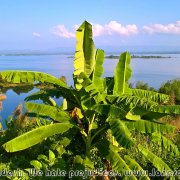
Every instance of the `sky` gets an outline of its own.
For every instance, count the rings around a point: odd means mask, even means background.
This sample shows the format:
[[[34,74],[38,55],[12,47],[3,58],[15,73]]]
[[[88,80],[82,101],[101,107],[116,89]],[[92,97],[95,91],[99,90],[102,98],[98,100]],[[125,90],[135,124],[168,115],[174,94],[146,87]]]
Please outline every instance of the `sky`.
[[[94,40],[98,48],[105,47],[112,47],[116,48],[121,47],[141,47],[149,49],[152,47],[162,47],[166,49],[180,48],[180,0],[116,0],[50,0],[0,0],[0,50],[46,50],[75,47],[75,31],[85,19],[93,25],[93,30]]]

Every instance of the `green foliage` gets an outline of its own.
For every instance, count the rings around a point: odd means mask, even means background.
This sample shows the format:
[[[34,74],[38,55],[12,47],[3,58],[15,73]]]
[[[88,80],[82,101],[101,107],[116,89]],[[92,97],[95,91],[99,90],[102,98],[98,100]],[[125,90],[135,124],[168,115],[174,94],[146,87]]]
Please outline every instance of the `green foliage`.
[[[106,117],[110,117],[108,116],[115,118],[120,118],[121,116],[121,118],[125,117],[126,113],[126,112],[123,108],[116,106],[108,104],[99,104],[92,106],[91,109],[102,115],[105,115]]]
[[[29,102],[25,104],[26,110],[27,108],[28,113],[34,113],[34,115],[44,117],[42,116],[46,117],[50,117],[52,120],[60,122],[68,122],[70,119],[69,113],[64,111],[65,110],[60,109],[60,108],[48,105],[32,103],[33,102]]]
[[[156,132],[159,133],[163,134],[168,133],[173,133],[175,128],[175,127],[168,124],[167,124],[160,122],[154,121],[142,120],[138,120],[136,121],[125,121],[126,126],[127,126],[130,131],[135,131],[140,133],[144,133],[147,134]]]
[[[2,147],[0,150],[0,170],[7,170],[14,171],[14,176],[2,177],[5,179],[30,179],[25,169],[29,167],[30,165],[30,161],[34,159],[36,159],[38,154],[41,154],[49,150],[50,146],[48,145],[54,143],[54,141],[57,141],[57,138],[52,139],[48,138],[46,140],[41,143],[36,145],[32,148],[29,148],[24,151],[20,152],[14,152],[13,154],[9,153],[6,153]],[[18,123],[20,116],[16,118],[14,117],[11,118],[14,120],[10,120],[7,124],[7,129],[3,131],[0,132],[0,145],[4,144],[6,142],[35,128],[38,127],[36,120],[37,119],[27,118],[26,122],[22,121],[23,125]],[[18,171],[21,176],[18,176],[18,174],[15,174]],[[45,123],[48,124],[49,122]]]
[[[68,123],[55,123],[57,124],[52,124],[40,127],[32,130],[18,137],[14,138],[14,139],[9,141],[3,145],[3,146],[7,152],[14,152],[26,149],[27,148],[39,143],[44,139],[50,136],[57,134],[61,134],[65,132],[71,128],[73,127],[73,125]]]
[[[174,141],[171,136],[167,134],[164,136],[165,140],[164,143],[162,139],[161,140],[162,135],[161,135],[158,133],[149,134],[144,134],[132,133],[134,138],[136,138],[137,142],[134,146],[128,149],[124,149],[123,148],[122,153],[124,156],[128,155],[138,163],[144,169],[150,171],[148,172],[152,172],[152,170],[155,166],[152,164],[151,160],[149,161],[138,149],[138,145],[140,144],[146,149],[158,157],[164,162],[174,171],[180,168],[179,164],[180,160],[179,153],[177,147],[172,142],[172,141],[176,143],[178,142],[176,141]],[[170,147],[171,149],[171,150],[169,149]]]
[[[151,111],[160,113],[165,114],[180,114],[180,105],[168,105],[164,106],[160,105],[159,106],[151,107],[150,109]]]
[[[119,172],[118,176],[131,179],[136,179],[136,177],[135,176],[131,176],[125,177],[125,176],[124,172],[129,170],[129,171],[131,170],[124,160],[122,159],[117,150],[111,143],[106,140],[102,140],[98,145],[98,148],[100,152],[102,155],[103,156],[110,162],[113,169],[118,171]]]
[[[179,89],[180,85],[180,80],[178,79],[174,79],[176,80],[170,80],[163,84],[161,86],[159,90],[159,92],[167,94],[171,96],[173,102],[172,103],[176,104],[180,104],[180,87]]]
[[[105,91],[104,90],[104,84],[103,79],[101,79],[102,74],[103,76],[103,65],[102,67],[104,60],[104,51],[99,49],[98,49],[96,53],[95,62],[95,66],[94,68],[92,80],[94,84],[98,87],[101,92]]]
[[[174,153],[178,154],[178,149],[174,146],[172,142],[163,136],[174,131],[172,126],[162,123],[159,118],[166,116],[168,114],[172,115],[176,114],[180,114],[180,106],[165,105],[169,99],[168,96],[160,93],[130,88],[129,81],[131,74],[130,62],[131,58],[130,54],[127,52],[121,54],[114,73],[114,77],[106,78],[102,78],[103,70],[104,53],[101,49],[96,51],[92,37],[92,27],[86,20],[78,29],[76,33],[77,43],[74,64],[75,69],[74,74],[74,82],[75,88],[71,87],[67,87],[66,83],[62,80],[46,74],[38,72],[12,71],[0,72],[1,77],[6,81],[19,84],[24,83],[34,84],[38,82],[47,86],[52,85],[51,89],[47,88],[27,97],[26,100],[34,100],[39,99],[43,100],[44,104],[39,104],[32,102],[26,104],[27,116],[35,117],[39,126],[5,143],[2,147],[8,152],[14,152],[35,147],[44,143],[49,139],[54,139],[48,145],[48,151],[38,154],[37,152],[37,157],[31,160],[29,165],[34,167],[40,169],[61,167],[68,171],[71,169],[92,169],[97,166],[96,159],[102,164],[106,174],[110,169],[117,170],[124,179],[139,179],[133,175],[126,177],[125,170],[142,170],[145,166],[139,161],[127,152],[130,152],[132,148],[148,161],[159,171],[168,170],[172,170],[165,161],[157,156],[143,143],[137,146],[138,142],[137,137],[132,136],[135,133],[142,133],[153,137],[153,143],[157,140],[159,146],[163,146],[167,150],[171,150],[170,154],[172,157]],[[63,103],[59,107],[51,97],[64,97]],[[154,132],[158,133],[158,138],[155,139]],[[149,179],[147,176],[139,178]],[[26,166],[26,169],[30,168]]]
[[[34,93],[26,97],[25,100],[26,101],[39,100],[39,99],[43,101],[44,105],[45,104],[56,106],[56,102],[50,97],[54,97],[59,98],[61,95],[60,91],[53,89],[48,89],[46,90],[41,90]]]
[[[162,159],[158,157],[147,149],[145,148],[141,145],[138,146],[139,151],[143,154],[143,157],[144,155],[146,159],[147,158],[160,172],[167,171],[165,172],[171,171],[172,173],[172,171],[169,166],[165,163],[164,163]]]
[[[122,146],[128,148],[128,147],[133,145],[134,142],[133,141],[131,138],[131,134],[124,122],[118,119],[112,119],[111,116],[108,120],[109,122],[112,133],[112,134],[115,138],[118,143]]]
[[[137,81],[134,86],[134,83],[131,83],[129,84],[132,89],[135,85],[136,90],[137,89],[148,90],[152,91],[156,91],[153,87],[149,87],[148,83],[144,83],[143,81]]]
[[[128,86],[128,80],[130,79],[132,71],[129,65],[130,63],[131,56],[130,55],[128,52],[125,52],[120,55],[119,61],[114,72],[114,87],[113,94],[116,95],[129,94],[131,92]]]
[[[127,155],[125,155],[124,158],[126,162],[126,163],[130,168],[132,170],[136,171],[136,173],[140,180],[141,179],[146,180],[150,180],[150,179],[146,173],[144,169],[143,171],[143,168],[133,159],[129,156]],[[142,174],[141,176],[140,173],[139,174],[138,176],[138,172],[139,172],[143,173]]]
[[[80,77],[79,79],[79,76],[81,72],[85,72],[88,77],[90,76],[93,70],[95,62],[95,57],[96,51],[92,37],[92,26],[86,21],[83,22],[81,26],[77,29],[76,34],[76,38],[77,40],[75,57],[74,64],[75,72],[74,70],[75,84],[76,88],[79,89],[81,88],[81,85],[80,85],[82,81]]]
[[[1,79],[8,81],[6,82],[17,83],[36,83],[34,82],[46,83],[60,86],[65,87],[66,87],[66,84],[62,81],[51,75],[44,73],[40,72],[26,71],[1,71],[0,73]]]
[[[132,89],[132,94],[137,97],[142,98],[146,98],[147,100],[147,98],[152,101],[160,103],[165,103],[169,101],[169,96],[164,94],[159,93],[146,90],[140,89]]]
[[[152,141],[163,147],[165,149],[173,153],[178,156],[179,155],[179,151],[177,146],[170,140],[164,136],[160,134],[156,133],[153,133],[152,136]]]

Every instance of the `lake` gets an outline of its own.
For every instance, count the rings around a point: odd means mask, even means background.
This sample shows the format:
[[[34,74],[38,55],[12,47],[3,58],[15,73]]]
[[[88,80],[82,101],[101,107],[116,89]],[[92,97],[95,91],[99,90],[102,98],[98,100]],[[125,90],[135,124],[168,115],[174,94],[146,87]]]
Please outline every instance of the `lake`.
[[[68,85],[72,85],[73,83],[72,75],[73,71],[73,58],[69,58],[70,55],[30,55],[28,56],[0,56],[0,70],[25,70],[40,71],[51,74],[57,77],[64,76],[66,77]],[[136,58],[131,60],[131,67],[133,71],[131,82],[142,81],[147,83],[154,88],[158,89],[162,83],[175,78],[180,78],[180,54],[146,54],[147,57],[149,55],[154,56],[172,57],[170,58],[144,59]],[[9,89],[6,94],[7,98],[3,103],[3,108],[1,112],[1,118],[4,127],[4,119],[7,119],[9,115],[11,115],[15,108],[19,103],[23,101],[27,94],[23,93],[21,95],[17,95],[16,93]],[[114,59],[105,59],[104,66],[104,72],[105,72],[104,76],[113,76],[113,72],[118,60]],[[28,93],[35,92],[35,89]],[[143,54],[134,54],[140,56]]]

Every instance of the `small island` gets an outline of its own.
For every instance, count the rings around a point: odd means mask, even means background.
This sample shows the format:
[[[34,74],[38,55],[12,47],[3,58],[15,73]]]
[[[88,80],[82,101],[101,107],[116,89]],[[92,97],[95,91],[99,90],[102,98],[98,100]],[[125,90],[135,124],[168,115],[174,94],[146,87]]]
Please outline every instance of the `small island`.
[[[150,55],[152,56],[146,55],[139,56],[137,55],[132,55],[131,58],[133,59],[137,58],[144,59],[160,59],[164,58],[162,59],[167,58],[172,58],[169,56],[156,56]],[[113,55],[108,55],[110,56],[106,56],[105,58],[110,59],[119,59],[119,56]]]
[[[141,59],[162,59],[173,58],[170,56],[163,56],[149,55],[132,55],[131,58],[134,59],[138,59],[136,58]],[[119,56],[115,55],[109,55],[104,57],[106,58],[104,59],[119,59]],[[68,58],[76,58],[73,56],[68,56]]]
[[[147,55],[141,55],[143,56],[139,55],[141,56],[137,55],[132,55],[131,58],[133,59],[137,58],[144,59],[155,59],[164,58],[162,59],[167,58],[172,58],[169,56],[161,56]],[[104,58],[111,59],[119,59],[119,56],[113,55],[109,55]]]

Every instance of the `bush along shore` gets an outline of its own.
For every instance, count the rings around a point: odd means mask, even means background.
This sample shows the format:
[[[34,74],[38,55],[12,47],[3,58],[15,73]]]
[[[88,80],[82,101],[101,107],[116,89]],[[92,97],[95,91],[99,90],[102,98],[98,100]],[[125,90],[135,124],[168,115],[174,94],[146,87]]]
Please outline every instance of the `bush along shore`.
[[[92,26],[86,20],[76,31],[77,38],[73,77],[74,83],[74,87],[68,87],[64,80],[55,77],[51,75],[40,72],[26,71],[1,71],[0,76],[2,80],[9,83],[18,84],[26,83],[34,85],[39,84],[47,88],[41,89],[37,92],[28,96],[25,105],[27,111],[22,114],[22,105],[20,104],[9,121],[7,121],[7,129],[0,132],[0,170],[5,174],[3,178],[12,179],[66,179],[70,178],[75,179],[96,179],[100,178],[105,179],[115,178],[120,179],[151,179],[152,171],[159,173],[163,176],[168,176],[167,172],[173,172],[180,168],[179,143],[180,140],[177,134],[175,126],[167,122],[171,118],[177,117],[180,113],[180,106],[172,103],[169,95],[145,89],[132,88],[128,83],[132,73],[130,65],[131,60],[131,56],[127,51],[121,54],[114,70],[114,76],[103,78],[103,73],[104,51],[100,49],[96,49],[92,37]],[[58,106],[52,97],[63,98],[63,103]],[[32,101],[41,99],[43,103],[39,104]],[[140,174],[130,172],[147,172]],[[174,172],[173,177],[178,175]]]

